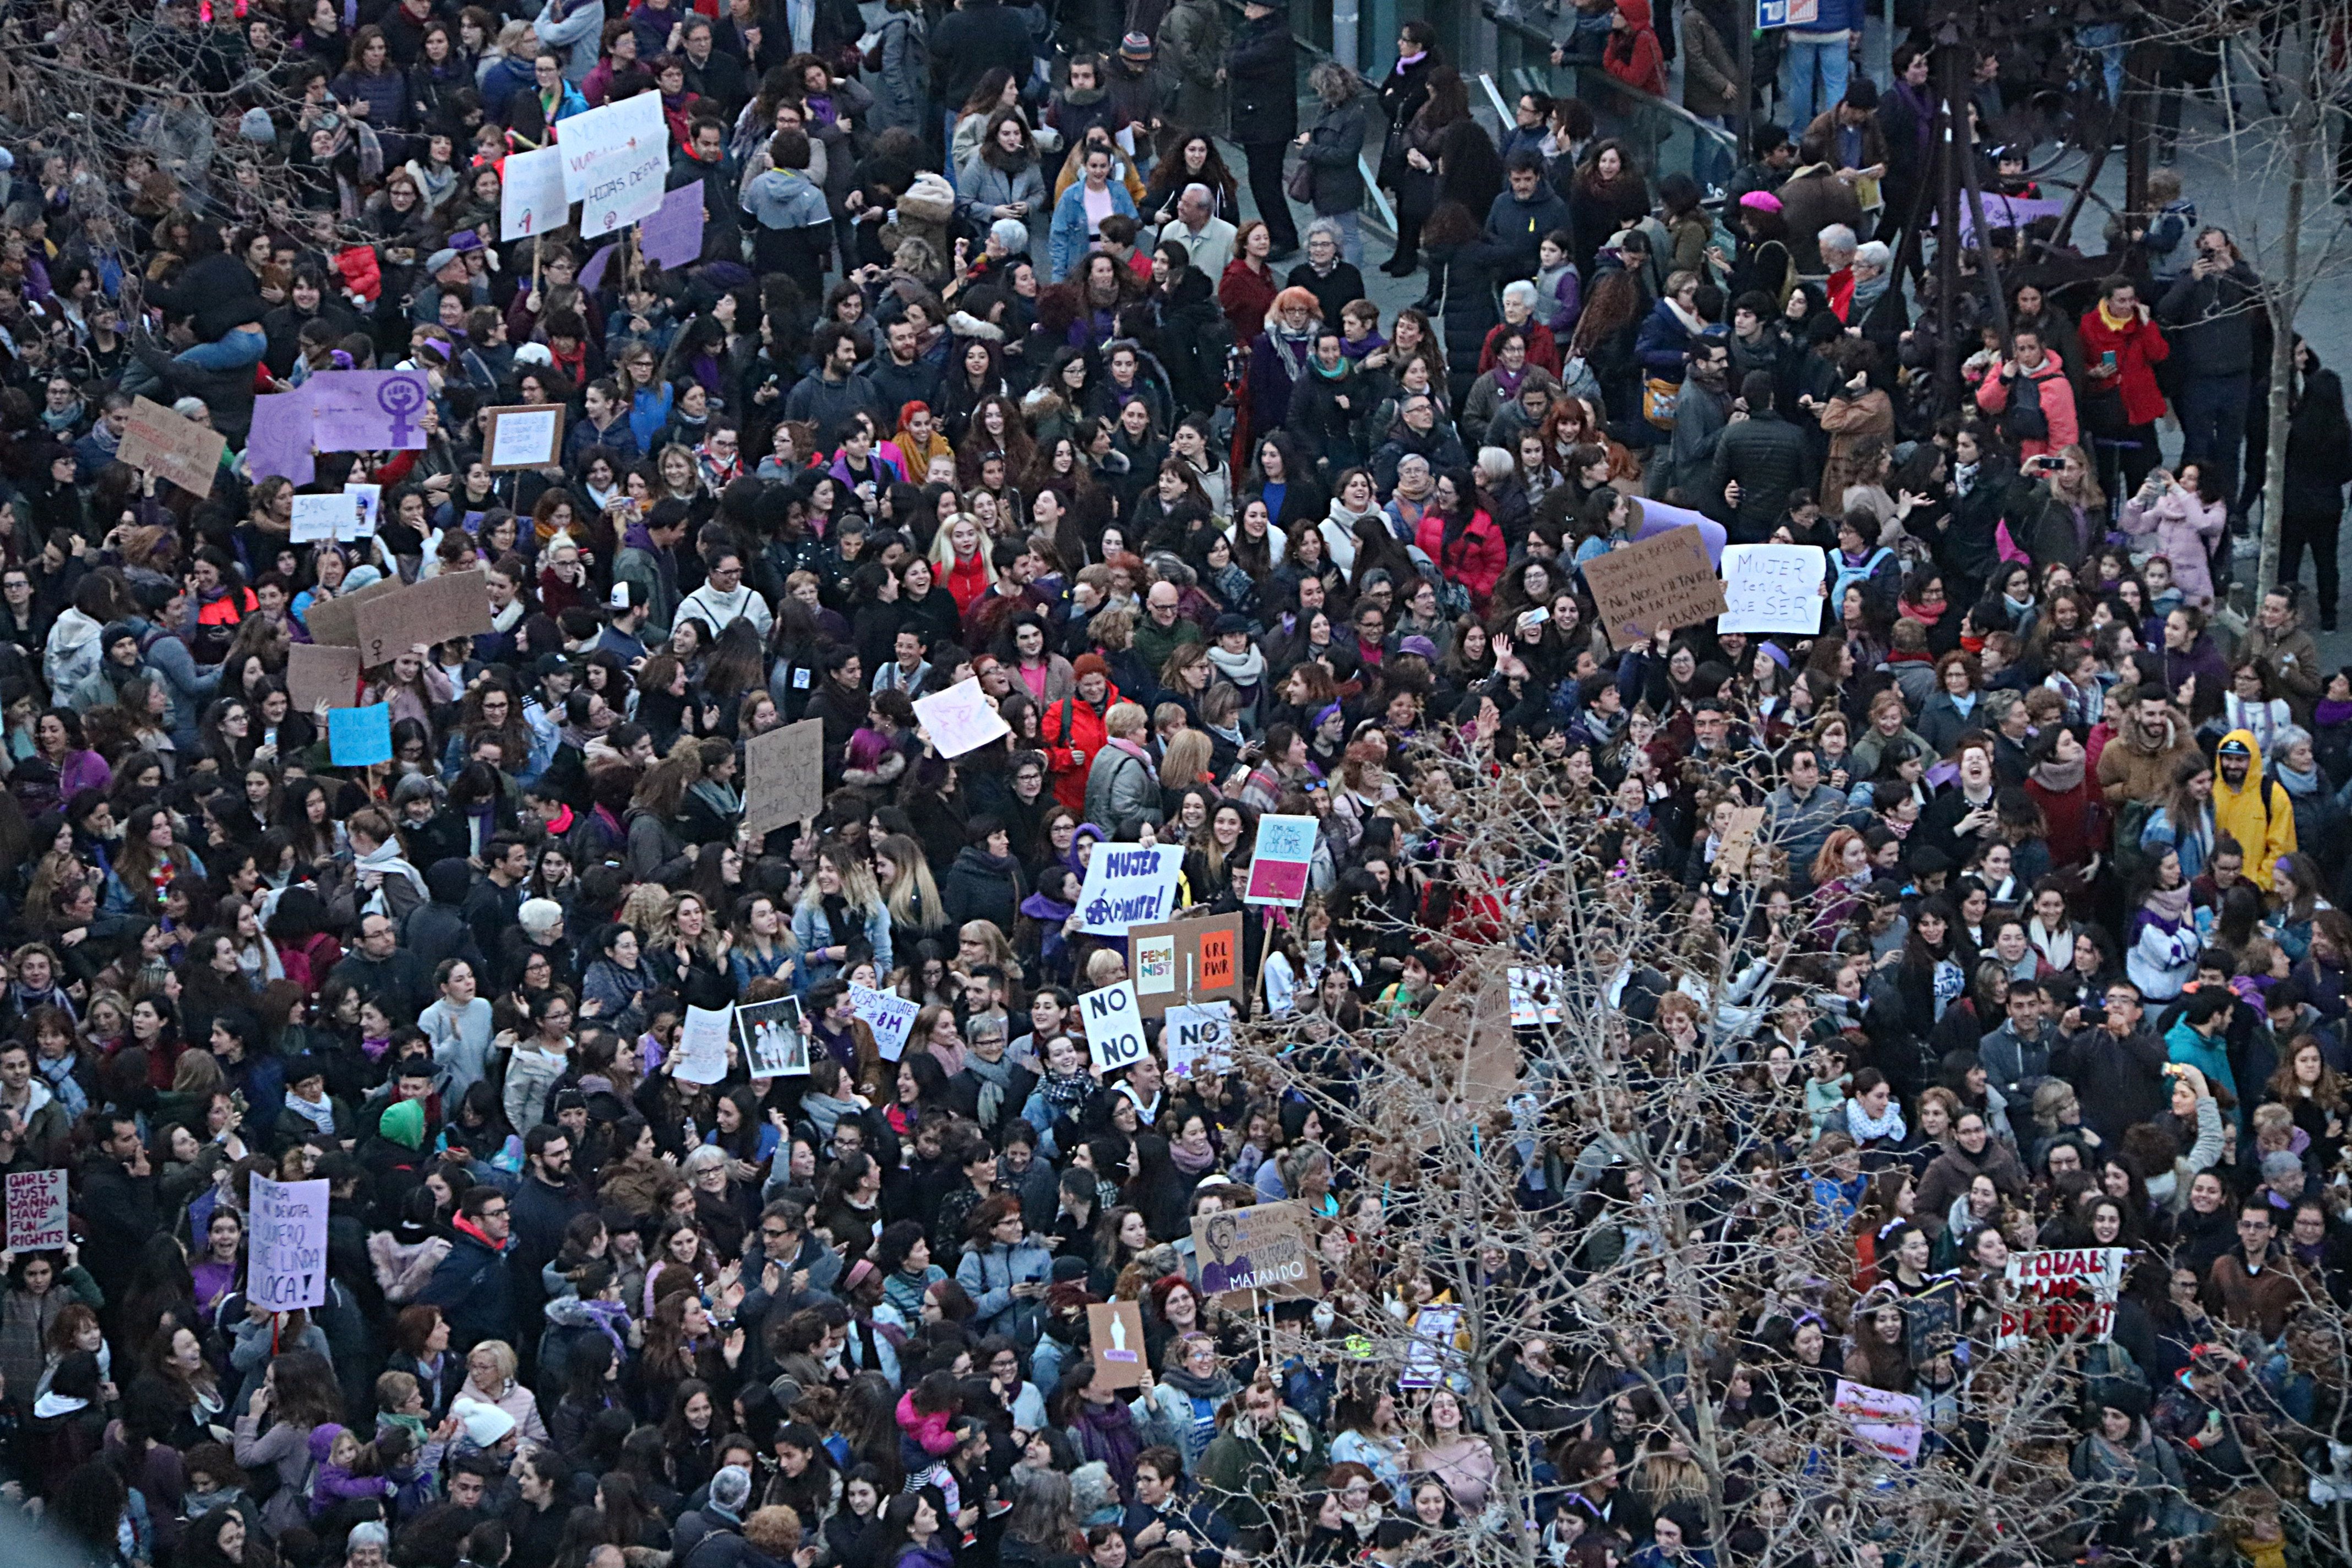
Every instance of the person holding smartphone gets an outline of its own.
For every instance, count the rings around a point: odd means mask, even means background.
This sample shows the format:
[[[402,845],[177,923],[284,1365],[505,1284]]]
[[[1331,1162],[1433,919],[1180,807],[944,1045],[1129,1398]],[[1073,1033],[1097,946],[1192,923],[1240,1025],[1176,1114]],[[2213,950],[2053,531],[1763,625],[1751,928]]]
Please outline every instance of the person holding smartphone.
[[[2154,367],[2169,358],[2170,345],[2131,279],[2117,274],[2100,282],[2098,301],[2080,319],[2078,331],[2085,367],[2081,424],[2095,442],[2098,475],[2105,494],[2122,495],[2138,489],[2159,462],[2157,421],[2168,409]]]

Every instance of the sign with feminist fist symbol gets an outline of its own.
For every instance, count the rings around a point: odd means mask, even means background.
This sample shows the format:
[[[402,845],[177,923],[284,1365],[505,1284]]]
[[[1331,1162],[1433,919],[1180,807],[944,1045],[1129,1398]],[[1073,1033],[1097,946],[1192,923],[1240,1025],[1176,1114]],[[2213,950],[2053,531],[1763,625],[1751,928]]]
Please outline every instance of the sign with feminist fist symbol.
[[[426,400],[425,390],[412,379],[389,379],[380,385],[375,395],[377,405],[389,416],[395,448],[407,440],[410,433],[409,426],[421,414]]]

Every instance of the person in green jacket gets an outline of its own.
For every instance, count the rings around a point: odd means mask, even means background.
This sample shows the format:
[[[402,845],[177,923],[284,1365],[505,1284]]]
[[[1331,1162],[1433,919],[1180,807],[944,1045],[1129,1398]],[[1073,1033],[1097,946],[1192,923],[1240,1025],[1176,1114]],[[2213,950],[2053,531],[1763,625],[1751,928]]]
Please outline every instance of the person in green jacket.
[[[1285,1407],[1278,1389],[1270,1383],[1259,1382],[1243,1391],[1240,1411],[1205,1448],[1199,1462],[1198,1479],[1208,1500],[1237,1532],[1250,1531],[1265,1540],[1272,1526],[1268,1505],[1285,1480],[1301,1485],[1326,1467],[1323,1439],[1302,1415]]]

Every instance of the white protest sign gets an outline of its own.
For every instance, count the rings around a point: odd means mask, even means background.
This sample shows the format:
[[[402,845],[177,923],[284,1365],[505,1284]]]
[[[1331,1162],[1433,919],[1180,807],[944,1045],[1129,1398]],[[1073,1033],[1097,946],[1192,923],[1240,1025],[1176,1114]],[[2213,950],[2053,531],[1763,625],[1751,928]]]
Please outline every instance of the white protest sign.
[[[1718,631],[1757,634],[1778,633],[1813,635],[1821,630],[1825,598],[1825,552],[1818,545],[1734,544],[1726,546],[1720,564],[1727,609],[1717,620]]]
[[[1125,981],[1087,993],[1077,998],[1091,1059],[1106,1075],[1135,1064],[1146,1055],[1147,1047],[1140,1008],[1132,982]]]
[[[2103,1343],[2109,1340],[2129,1250],[2124,1247],[2050,1249],[2011,1254],[2004,1270],[2008,1304],[2001,1308],[1995,1349],[2014,1349],[2032,1338],[2063,1339],[2084,1333]]]
[[[659,208],[664,194],[671,139],[657,91],[648,90],[617,103],[609,104],[564,120],[558,151],[562,154],[564,194],[568,200],[582,201],[581,235],[590,239],[642,219]]]
[[[1457,1305],[1429,1304],[1421,1308],[1412,1320],[1404,1363],[1397,1382],[1401,1389],[1433,1389],[1443,1384],[1450,1369],[1459,1369],[1465,1361],[1456,1345],[1464,1310]]]
[[[292,506],[290,542],[297,542],[333,541],[352,534],[356,525],[355,504],[352,497],[337,493],[319,494],[298,493],[291,497]]]
[[[918,721],[940,755],[950,760],[976,749],[1011,732],[1008,726],[974,676],[941,692],[917,699],[913,704]]]
[[[276,1182],[256,1173],[250,1178],[248,1300],[277,1313],[325,1305],[326,1294],[330,1183],[323,1179],[289,1183]]]
[[[1125,935],[1131,925],[1156,924],[1171,919],[1184,851],[1179,846],[1145,847],[1098,840],[1091,850],[1079,901],[1080,931],[1099,935]]]
[[[683,1080],[700,1085],[715,1084],[727,1075],[727,1047],[732,1029],[734,1010],[731,1005],[727,1008],[713,1010],[689,1006],[678,1038],[678,1062],[674,1076]]]
[[[1564,971],[1551,966],[1527,967],[1511,966],[1507,972],[1511,1025],[1515,1027],[1533,1026],[1544,1023],[1559,1023],[1563,1019],[1559,995],[1566,984]]]
[[[68,1242],[68,1173],[60,1168],[8,1173],[5,1178],[6,1213],[6,1247],[15,1252],[62,1248]]]
[[[853,1016],[866,1022],[874,1036],[879,1058],[888,1062],[900,1059],[907,1037],[920,1009],[919,1004],[891,993],[852,984],[848,989]]]
[[[342,493],[355,503],[352,537],[371,537],[377,531],[383,486],[372,483],[347,483]]]
[[[508,155],[501,167],[500,240],[507,241],[529,237],[562,226],[568,218],[569,203],[565,194],[562,150],[551,146],[539,150]]]
[[[1924,1403],[1916,1396],[1893,1393],[1841,1379],[1836,1384],[1833,1408],[1845,1419],[1855,1439],[1886,1458],[1906,1465],[1916,1460],[1924,1434]]]
[[[1231,1071],[1233,1065],[1233,1016],[1231,1003],[1219,1001],[1203,1004],[1171,1005],[1164,1012],[1162,1039],[1170,1077],[1183,1079],[1202,1066],[1218,1074]]]

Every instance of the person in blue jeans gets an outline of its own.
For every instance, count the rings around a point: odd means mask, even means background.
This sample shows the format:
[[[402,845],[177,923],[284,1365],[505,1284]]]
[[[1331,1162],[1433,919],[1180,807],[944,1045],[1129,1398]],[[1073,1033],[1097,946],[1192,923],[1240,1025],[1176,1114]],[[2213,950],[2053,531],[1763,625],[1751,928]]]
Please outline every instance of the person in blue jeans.
[[[1787,108],[1785,121],[1792,127],[1808,126],[1820,112],[1843,101],[1850,80],[1850,45],[1863,24],[1862,0],[1821,0],[1815,19],[1801,27],[1790,27],[1784,36],[1779,89]]]

